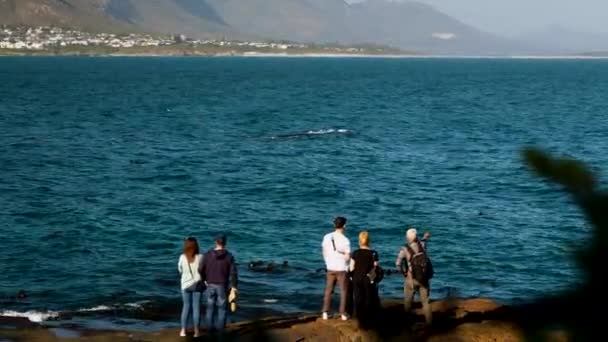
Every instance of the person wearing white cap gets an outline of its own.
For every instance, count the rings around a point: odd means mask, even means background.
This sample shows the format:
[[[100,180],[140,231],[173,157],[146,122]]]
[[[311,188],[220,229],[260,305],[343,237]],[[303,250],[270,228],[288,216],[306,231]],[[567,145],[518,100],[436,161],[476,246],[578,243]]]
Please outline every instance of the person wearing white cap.
[[[406,231],[406,238],[407,242],[405,246],[401,248],[396,261],[396,265],[404,276],[404,307],[407,313],[411,310],[415,293],[418,292],[420,297],[426,322],[428,324],[432,324],[432,312],[429,301],[430,291],[430,280],[433,275],[433,268],[426,252],[426,242],[431,235],[427,232],[425,233],[423,239],[419,240],[417,236],[417,229],[411,228]]]

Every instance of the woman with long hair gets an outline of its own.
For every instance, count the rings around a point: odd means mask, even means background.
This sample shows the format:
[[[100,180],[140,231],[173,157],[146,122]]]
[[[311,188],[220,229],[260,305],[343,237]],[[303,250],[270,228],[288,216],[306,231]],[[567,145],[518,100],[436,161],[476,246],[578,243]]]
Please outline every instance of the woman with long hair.
[[[368,231],[362,231],[359,235],[359,244],[360,248],[353,253],[351,259],[351,267],[353,284],[354,306],[354,316],[357,318],[362,329],[370,329],[376,324],[375,319],[378,313],[379,307],[379,299],[376,279],[372,279],[373,270],[378,266],[379,262],[378,253],[370,248],[370,239]]]
[[[200,336],[200,304],[202,292],[204,291],[204,286],[201,280],[200,269],[203,263],[197,240],[193,237],[189,237],[184,241],[183,252],[179,257],[178,266],[178,270],[181,275],[181,289],[183,302],[183,306],[181,316],[181,327],[180,336],[185,337],[190,311],[192,311],[192,318],[194,329],[194,337]]]

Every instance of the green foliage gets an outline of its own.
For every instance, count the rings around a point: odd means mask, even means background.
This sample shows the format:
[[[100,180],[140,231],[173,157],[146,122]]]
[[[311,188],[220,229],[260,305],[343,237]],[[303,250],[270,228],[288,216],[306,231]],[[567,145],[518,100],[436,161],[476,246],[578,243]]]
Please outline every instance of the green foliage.
[[[537,149],[525,149],[523,154],[526,162],[533,170],[541,176],[562,185],[568,192],[572,194],[593,227],[592,237],[585,249],[578,252],[576,256],[580,268],[584,275],[580,285],[576,285],[568,292],[556,297],[540,299],[536,302],[522,308],[521,312],[527,312],[531,319],[524,326],[531,336],[544,328],[557,324],[568,329],[573,340],[578,341],[594,340],[598,336],[605,334],[603,324],[604,310],[608,302],[604,293],[608,286],[608,282],[604,274],[606,269],[605,264],[608,259],[608,193],[598,189],[596,179],[591,171],[578,161],[564,158],[555,158]],[[536,317],[530,312],[545,313],[542,317]],[[572,278],[563,280],[571,282]]]
[[[569,159],[555,159],[544,153],[539,150],[530,148],[524,151],[524,157],[527,162],[539,175],[561,184],[569,191],[577,195],[584,195],[590,193],[595,188],[596,184],[593,174],[581,163],[575,160]]]

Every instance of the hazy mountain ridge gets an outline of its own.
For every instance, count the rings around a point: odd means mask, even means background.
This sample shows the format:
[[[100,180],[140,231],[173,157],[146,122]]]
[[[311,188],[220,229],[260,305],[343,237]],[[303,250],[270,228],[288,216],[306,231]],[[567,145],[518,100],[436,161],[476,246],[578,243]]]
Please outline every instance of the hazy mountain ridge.
[[[356,32],[356,36],[368,40],[378,37],[382,37],[384,43],[396,46],[413,46],[421,50],[435,53],[440,52],[463,54],[502,53],[508,49],[508,43],[497,37],[482,32],[434,9],[428,5],[416,2],[404,1],[397,2],[380,0],[369,0],[365,2],[356,3],[351,6],[352,10],[351,29]],[[365,20],[376,23],[371,31],[367,27],[356,24]]]
[[[199,36],[222,33],[229,33],[233,31],[222,22],[222,18],[203,0],[31,0],[0,0],[0,24],[35,26],[55,26],[96,31],[118,32],[143,31],[155,33],[182,33]]]
[[[515,38],[522,41],[542,47],[548,50],[566,54],[579,53],[589,53],[601,51],[608,51],[608,34],[604,34],[584,32],[557,25],[552,25],[542,29],[528,32],[517,36]]]
[[[120,19],[114,19],[110,16],[105,14],[103,10],[111,2],[104,0],[0,0],[0,23],[11,25],[44,26],[53,26],[72,27],[81,29],[94,30],[99,28],[103,28],[109,31],[124,30],[134,29],[135,27]],[[126,8],[121,9],[123,12]]]
[[[90,29],[100,31],[136,30],[157,33],[182,33],[195,37],[219,36],[233,38],[250,37],[308,42],[374,43],[431,53],[466,54],[506,54],[515,52],[522,47],[507,40],[480,31],[436,10],[431,6],[412,1],[371,0],[350,4],[342,0],[0,0],[0,24],[49,25]]]
[[[206,0],[219,13],[227,24],[236,31],[248,33],[270,38],[301,41],[317,41],[331,23],[325,19],[323,13],[306,1],[302,0]]]

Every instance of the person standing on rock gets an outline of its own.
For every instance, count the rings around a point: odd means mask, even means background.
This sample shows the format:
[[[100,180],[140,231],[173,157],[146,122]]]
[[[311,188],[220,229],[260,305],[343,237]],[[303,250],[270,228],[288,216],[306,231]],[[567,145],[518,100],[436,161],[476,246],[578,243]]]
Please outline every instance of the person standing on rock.
[[[350,261],[351,248],[349,239],[345,235],[345,231],[347,219],[343,217],[337,217],[334,221],[335,231],[324,236],[322,244],[322,253],[326,266],[326,285],[322,313],[322,317],[325,321],[329,318],[329,314],[331,307],[332,296],[337,283],[340,290],[340,304],[339,311],[342,320],[348,320],[347,311],[347,302],[349,281],[348,277],[348,273]]]
[[[374,250],[370,249],[370,239],[368,231],[362,231],[359,235],[359,249],[353,252],[350,264],[354,290],[354,316],[359,322],[360,327],[365,330],[375,327],[376,317],[380,306],[377,283],[380,279],[380,271],[378,253]]]
[[[207,252],[203,258],[202,275],[203,279],[207,285],[206,325],[209,330],[216,330],[221,333],[224,329],[226,324],[226,317],[228,290],[232,297],[236,296],[238,279],[236,264],[235,260],[231,253],[226,250],[226,236],[222,234],[215,237],[215,248]]]
[[[396,261],[396,265],[405,277],[404,284],[404,306],[406,313],[411,310],[415,293],[418,292],[420,297],[426,322],[428,324],[432,324],[432,312],[429,301],[430,291],[430,281],[434,273],[432,265],[426,251],[426,242],[431,235],[427,232],[425,233],[423,239],[419,240],[417,236],[417,230],[413,228],[407,230],[406,237],[407,242],[405,246],[401,248]]]
[[[183,252],[180,256],[178,262],[178,270],[181,276],[181,288],[183,303],[181,318],[181,325],[180,336],[185,337],[189,319],[191,315],[194,331],[194,337],[199,337],[200,333],[200,302],[201,296],[204,290],[204,285],[202,281],[200,271],[203,261],[203,257],[199,252],[199,246],[197,240],[192,237],[188,237],[184,242]]]

